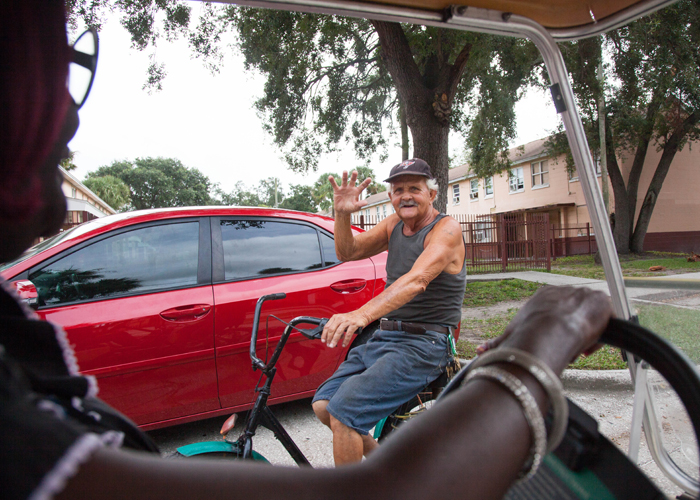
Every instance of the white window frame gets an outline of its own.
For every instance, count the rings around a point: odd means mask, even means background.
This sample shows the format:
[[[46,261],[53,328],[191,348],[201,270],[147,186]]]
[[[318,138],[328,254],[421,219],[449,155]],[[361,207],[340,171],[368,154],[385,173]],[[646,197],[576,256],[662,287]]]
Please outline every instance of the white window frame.
[[[471,179],[470,182],[470,202],[477,201],[478,201],[479,195],[479,184],[478,179]]]
[[[493,176],[490,177],[486,178],[484,178],[484,192],[485,196],[484,197],[485,199],[494,197],[493,180]]]
[[[524,171],[523,167],[514,167],[509,172],[509,190],[510,194],[519,193],[524,191]]]
[[[460,201],[460,187],[458,183],[452,185],[453,199],[452,197],[453,205],[459,205]]]
[[[540,160],[542,161],[531,162],[531,173],[532,189],[538,189],[542,188],[549,187],[549,173],[548,169],[547,160]],[[546,177],[547,182],[545,182],[545,173]],[[539,180],[539,183],[536,181]]]
[[[492,241],[492,234],[493,224],[489,222],[477,222],[475,228],[473,232],[474,241],[478,243],[486,243]]]
[[[383,210],[383,218],[386,218],[387,216],[387,206],[385,203],[383,206],[382,204]]]

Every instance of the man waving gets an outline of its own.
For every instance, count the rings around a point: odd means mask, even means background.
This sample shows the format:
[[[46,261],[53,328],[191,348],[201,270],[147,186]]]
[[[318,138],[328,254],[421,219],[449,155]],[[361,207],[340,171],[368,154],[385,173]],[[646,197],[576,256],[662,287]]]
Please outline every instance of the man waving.
[[[465,251],[460,224],[452,218],[437,211],[432,205],[437,195],[437,185],[426,162],[420,159],[411,159],[394,166],[385,182],[390,182],[389,197],[396,213],[384,219],[367,232],[353,235],[351,229],[351,214],[367,203],[359,199],[361,192],[371,183],[369,178],[356,186],[357,172],[343,172],[340,187],[333,177],[328,178],[334,190],[336,254],[343,261],[362,260],[388,249],[386,289],[358,310],[332,316],[323,331],[322,340],[332,349],[342,342],[345,347],[355,332],[380,319],[380,327],[367,343],[352,350],[333,376],[321,385],[314,396],[313,409],[320,420],[332,430],[335,465],[357,462],[378,445],[367,432],[394,409],[415,395],[444,369],[452,355],[448,336],[461,320],[461,308],[466,282]]]

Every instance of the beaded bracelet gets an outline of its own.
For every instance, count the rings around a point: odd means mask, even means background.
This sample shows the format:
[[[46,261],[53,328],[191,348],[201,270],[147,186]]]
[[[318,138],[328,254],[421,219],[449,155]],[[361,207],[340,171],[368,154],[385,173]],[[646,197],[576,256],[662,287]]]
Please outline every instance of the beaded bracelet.
[[[475,378],[481,378],[493,380],[504,386],[516,397],[522,408],[523,412],[532,434],[533,444],[530,449],[530,459],[526,462],[518,479],[528,479],[535,475],[546,452],[547,440],[544,419],[538,405],[531,393],[518,377],[503,369],[489,366],[473,369],[467,376],[463,384]]]
[[[537,357],[527,352],[515,348],[502,347],[488,351],[475,359],[470,368],[476,368],[502,362],[511,363],[521,367],[533,375],[545,390],[552,406],[553,414],[553,420],[548,437],[547,452],[551,452],[559,445],[565,434],[568,423],[568,404],[564,395],[561,382],[552,369]]]

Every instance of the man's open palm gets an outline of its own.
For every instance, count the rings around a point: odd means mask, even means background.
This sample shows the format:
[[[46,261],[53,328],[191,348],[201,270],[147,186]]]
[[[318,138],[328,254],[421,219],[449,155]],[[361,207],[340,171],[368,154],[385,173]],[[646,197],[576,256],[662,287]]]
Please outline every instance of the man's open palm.
[[[371,182],[371,178],[367,178],[357,186],[356,183],[358,174],[357,171],[353,171],[348,180],[348,171],[343,171],[342,176],[342,181],[339,187],[333,176],[328,177],[333,188],[334,194],[334,206],[336,213],[352,213],[358,210],[367,204],[367,202],[359,199],[362,192]]]

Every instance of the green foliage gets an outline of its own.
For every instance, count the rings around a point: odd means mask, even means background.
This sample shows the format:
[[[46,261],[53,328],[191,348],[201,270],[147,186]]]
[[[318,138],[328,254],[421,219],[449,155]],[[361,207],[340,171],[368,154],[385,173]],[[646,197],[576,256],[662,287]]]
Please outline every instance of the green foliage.
[[[328,177],[333,176],[337,183],[340,177],[337,173],[322,173],[312,187],[312,193],[315,204],[323,211],[327,211],[333,207],[333,190]]]
[[[281,183],[279,179],[270,177],[270,178],[260,180],[256,192],[261,202],[262,206],[272,207],[276,206],[275,200],[276,198],[278,207],[285,197]],[[275,198],[275,192],[278,196]]]
[[[353,144],[359,157],[366,159],[377,150],[385,150],[387,143],[383,133],[383,125],[387,124],[395,110],[396,104],[390,79],[379,58],[377,39],[369,21],[330,16],[323,16],[265,9],[231,7],[226,10],[227,19],[238,33],[238,47],[245,58],[246,69],[258,71],[267,77],[263,96],[255,103],[264,124],[278,145],[286,148],[286,160],[294,171],[317,170],[319,154],[335,151],[338,144],[344,142]]]
[[[244,7],[203,5],[197,23],[192,19],[190,6],[178,0],[116,0],[113,5],[105,0],[70,0],[69,16],[98,24],[104,11],[111,9],[122,12],[121,24],[130,32],[134,48],[155,47],[159,40],[185,34],[195,55],[215,72],[220,63],[223,46],[222,35],[229,30],[237,34],[237,48],[244,55],[246,68],[266,77],[263,93],[255,105],[266,128],[283,151],[288,166],[298,172],[317,171],[319,156],[350,143],[359,159],[367,163],[376,152],[384,162],[400,109],[413,136],[414,156],[422,156],[434,169],[441,182],[437,208],[444,209],[447,187],[448,135],[441,132],[446,126],[463,133],[474,169],[480,177],[509,167],[504,152],[514,135],[514,105],[521,95],[520,87],[533,82],[533,69],[542,62],[532,43],[522,40],[427,26],[403,25],[358,19]],[[156,60],[153,52],[145,88],[158,90],[167,70]]]
[[[84,185],[90,189],[115,210],[119,212],[128,209],[131,200],[129,187],[120,179],[111,175],[106,175],[99,177],[90,177],[84,180]]]
[[[234,189],[229,193],[225,193],[219,189],[217,193],[221,200],[221,204],[232,206],[262,206],[263,204],[257,193],[249,190],[242,181],[238,181],[236,184]]]
[[[70,151],[68,155],[64,158],[60,160],[59,164],[63,169],[67,171],[71,171],[77,169],[77,165],[74,162],[76,151]]]
[[[279,207],[283,208],[313,213],[317,211],[313,196],[313,186],[297,185],[291,185],[290,188],[291,194],[283,200]]]
[[[129,188],[131,196],[131,205],[136,209],[207,205],[212,203],[210,192],[213,187],[209,179],[197,169],[185,167],[178,159],[157,157],[137,158],[133,161],[115,161],[109,166],[103,166],[95,171],[88,174],[87,178],[91,179],[108,175],[121,179]]]
[[[514,301],[526,299],[533,295],[543,284],[516,279],[506,279],[495,281],[476,281],[467,283],[463,302],[466,307],[480,307],[493,305],[505,301]]]

